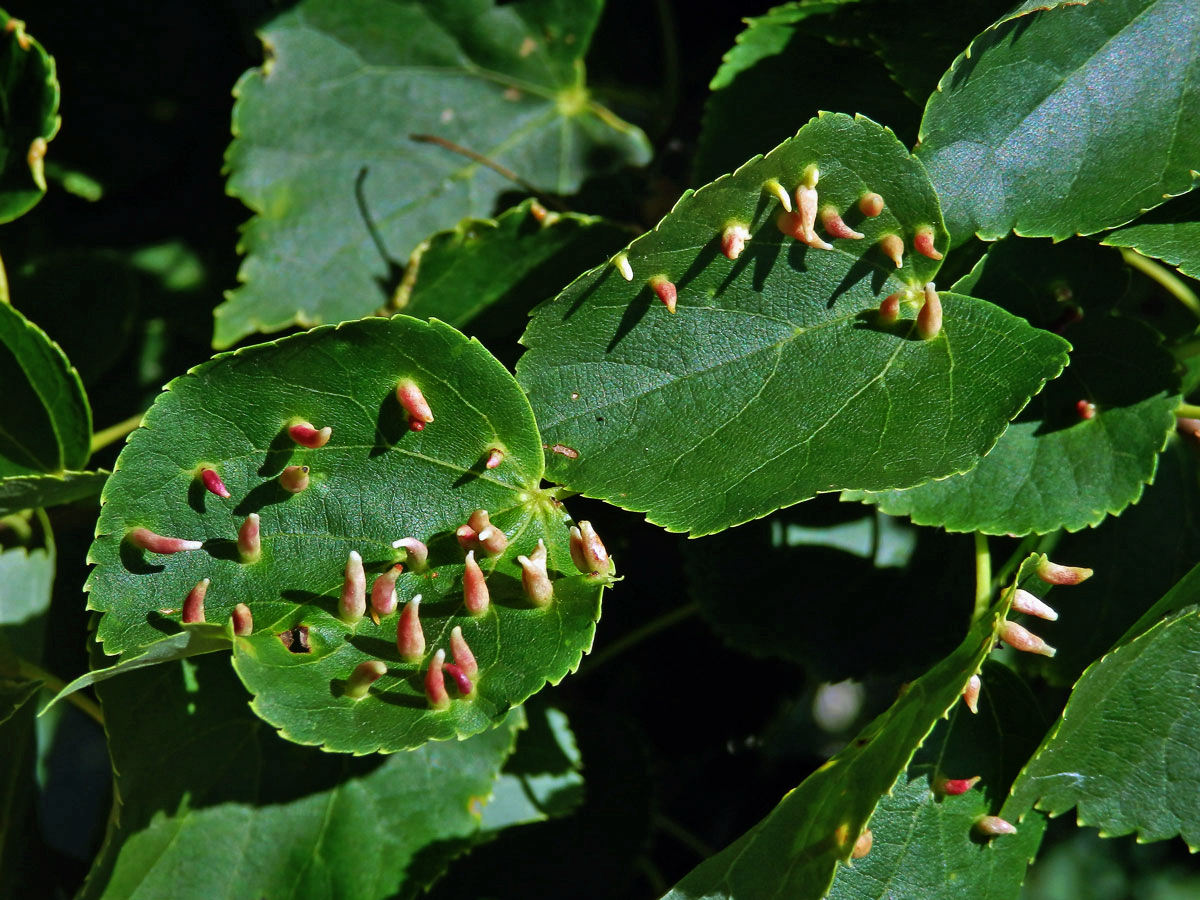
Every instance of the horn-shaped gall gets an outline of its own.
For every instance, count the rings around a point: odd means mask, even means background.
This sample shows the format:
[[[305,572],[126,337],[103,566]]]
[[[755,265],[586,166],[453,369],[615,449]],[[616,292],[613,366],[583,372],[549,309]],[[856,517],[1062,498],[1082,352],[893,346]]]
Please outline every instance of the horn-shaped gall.
[[[442,648],[433,655],[425,676],[425,694],[432,709],[441,711],[448,709],[450,705],[450,698],[445,687],[443,671],[445,652]]]
[[[471,678],[457,665],[450,663],[444,663],[443,668],[444,675],[449,675],[455,682],[460,694],[464,697],[471,697],[474,693],[474,685]]]
[[[529,556],[518,556],[517,560],[522,568],[522,583],[525,593],[536,606],[544,607],[551,601],[553,594],[553,587],[547,571],[547,549],[543,540],[539,539],[537,547]]]
[[[614,266],[625,280],[631,282],[634,277],[633,270],[626,253],[622,252],[613,257],[611,261]]]
[[[507,548],[508,540],[504,532],[490,523],[489,513],[482,508],[473,512],[469,518],[466,526],[473,534],[469,535],[464,532],[464,539],[468,541],[463,545],[465,549],[474,549],[481,548],[490,556],[497,556]]]
[[[397,649],[403,659],[410,663],[417,663],[423,658],[426,648],[426,642],[422,627],[419,620],[419,606],[423,595],[417,594],[406,604],[398,621],[397,630]]]
[[[974,823],[973,828],[981,835],[989,838],[999,835],[1015,834],[1017,830],[1012,824],[997,816],[983,816]]]
[[[1011,607],[1015,611],[1054,622],[1058,619],[1058,613],[1035,595],[1022,589],[1017,589],[1014,594]]]
[[[346,681],[343,693],[348,699],[359,700],[367,696],[371,686],[388,671],[386,664],[379,660],[369,660],[361,663],[356,667]]]
[[[317,449],[326,445],[331,437],[331,427],[326,426],[318,430],[310,423],[305,421],[292,424],[288,428],[288,432],[293,441],[302,446],[312,449]]]
[[[777,179],[769,179],[763,183],[762,190],[778,199],[785,212],[792,212],[792,205],[790,197],[787,191]]]
[[[979,775],[966,779],[949,779],[939,774],[933,781],[932,790],[937,796],[958,796],[966,793],[982,779]]]
[[[148,551],[161,554],[170,554],[201,549],[204,544],[200,541],[188,540],[163,536],[141,526],[130,530],[127,534],[128,540],[135,546]]]
[[[899,318],[902,293],[893,293],[884,298],[880,305],[878,313],[878,320],[879,324],[886,326],[894,324]]]
[[[861,196],[858,206],[863,215],[873,218],[879,216],[882,212],[884,208],[884,199],[877,193],[873,192],[869,192]]]
[[[822,225],[826,233],[835,238],[848,239],[864,239],[864,234],[854,230],[847,225],[833,205],[827,205],[821,208],[819,215]]]
[[[799,234],[794,236],[813,248],[829,250],[832,246],[818,237],[815,231],[819,202],[816,188],[819,178],[819,171],[816,166],[808,166],[805,171],[801,183],[796,189],[796,196]]]
[[[737,223],[731,223],[723,229],[721,237],[721,246],[722,252],[729,260],[736,260],[744,250],[745,244],[751,237],[749,230],[745,225]]]
[[[483,571],[474,558],[474,550],[467,552],[463,579],[464,593],[464,603],[469,614],[473,616],[479,616],[486,612],[490,604],[490,596]]]
[[[569,544],[573,561],[581,573],[593,575],[607,575],[611,571],[612,563],[602,542],[589,522],[583,520],[576,526],[571,526]]]
[[[465,673],[473,679],[478,673],[478,664],[463,635],[460,626],[455,626],[451,633],[450,645],[455,664]]]
[[[211,580],[205,577],[193,587],[186,597],[182,609],[182,623],[205,623],[204,599]]]
[[[211,493],[224,499],[229,499],[231,495],[217,471],[210,467],[203,467],[200,471],[201,480],[205,488]]]
[[[398,577],[403,571],[403,565],[395,564],[376,578],[372,586],[371,597],[371,608],[380,616],[390,615],[397,608],[397,599],[395,587]]]
[[[919,336],[923,339],[928,340],[938,335],[942,328],[943,314],[939,296],[933,282],[925,284],[924,291],[925,301],[920,310],[917,317],[917,329]]]
[[[978,701],[981,690],[981,682],[980,675],[972,675],[962,693],[963,699],[968,708],[972,714],[978,714]]]
[[[869,829],[865,829],[856,841],[854,847],[851,852],[851,859],[861,859],[868,855],[873,845],[873,832]]]
[[[405,551],[405,557],[404,561],[414,572],[421,573],[427,568],[428,550],[424,543],[413,537],[406,537],[392,542],[393,549],[401,549]]]
[[[239,603],[235,607],[231,615],[232,628],[235,636],[244,637],[251,635],[253,631],[253,617],[250,609],[245,603]]]
[[[895,234],[887,234],[882,237],[879,242],[880,249],[885,256],[893,262],[896,268],[901,268],[903,264],[904,245],[900,236]]]
[[[1047,559],[1043,559],[1037,566],[1037,574],[1044,582],[1061,586],[1073,586],[1085,581],[1093,575],[1093,570],[1089,568],[1065,566],[1051,562]]]
[[[505,457],[504,451],[500,448],[496,447],[491,447],[488,451],[485,461],[485,469],[490,470],[497,468],[503,461]]]
[[[238,530],[237,545],[239,556],[242,562],[247,563],[256,562],[261,556],[261,533],[260,518],[257,513],[250,513]]]
[[[434,417],[428,404],[421,390],[414,380],[410,378],[404,378],[399,381],[396,388],[396,395],[399,402],[406,412],[408,417],[410,430],[417,431],[423,430],[426,425],[434,421]]]
[[[366,611],[366,582],[364,566],[361,555],[356,550],[350,550],[344,572],[344,578],[339,603],[338,614],[341,619],[349,624],[354,624],[362,619]]]
[[[310,467],[306,466],[291,465],[284,468],[278,478],[278,482],[283,489],[294,494],[298,494],[304,491],[310,484]]]
[[[657,297],[666,307],[669,313],[675,314],[677,305],[677,288],[665,275],[655,275],[649,279],[649,285]]]
[[[937,250],[934,243],[935,235],[933,227],[928,225],[924,225],[917,228],[913,240],[913,244],[917,252],[937,262],[943,259],[943,254]]]
[[[999,633],[1000,639],[1014,648],[1021,651],[1052,657],[1056,654],[1056,649],[1047,644],[1038,636],[1033,634],[1019,624],[1007,620],[1002,623]]]

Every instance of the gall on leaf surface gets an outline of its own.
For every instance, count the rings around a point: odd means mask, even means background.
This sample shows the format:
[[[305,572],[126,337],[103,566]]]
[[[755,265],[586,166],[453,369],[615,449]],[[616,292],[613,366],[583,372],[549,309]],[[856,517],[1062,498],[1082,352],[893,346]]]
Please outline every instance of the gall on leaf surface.
[[[104,492],[89,584],[89,606],[102,612],[97,634],[107,654],[129,653],[179,631],[182,600],[202,578],[212,579],[204,603],[208,623],[227,623],[235,604],[246,603],[253,615],[253,634],[233,639],[234,667],[254,696],[254,710],[293,741],[360,753],[398,750],[483,731],[501,720],[509,708],[573,670],[590,647],[605,579],[580,576],[571,561],[565,511],[539,487],[544,469],[543,447],[527,401],[515,381],[483,347],[444,324],[399,317],[346,323],[220,356],[169,384],[125,447]],[[365,561],[368,595],[375,578],[406,557],[392,542],[408,536],[428,544],[430,562],[423,572],[409,561],[395,585],[400,607],[374,624],[370,615],[351,625],[337,615],[347,560],[353,550]],[[454,533],[477,509],[486,509],[509,543],[497,557],[479,553],[492,604],[481,616],[466,615],[462,588],[465,554]],[[424,679],[431,656],[448,645],[455,625],[460,627],[480,667],[473,698],[461,698],[452,685],[449,711],[432,711],[424,696]],[[544,540],[555,595],[547,607],[535,608],[524,596],[517,556],[531,553]],[[417,593],[427,647],[420,664],[403,662],[395,644],[399,614]],[[202,549],[166,555],[138,549],[125,535],[138,526],[172,537],[203,541]],[[414,432],[395,392],[402,378],[417,382],[435,420]],[[346,679],[359,663],[381,659],[389,669],[358,702],[343,695]],[[329,442],[318,449],[303,448],[288,436],[288,425],[297,419],[333,429]],[[256,562],[240,561],[237,532],[252,512],[260,517],[261,550]],[[289,465],[309,466],[310,484],[298,494],[283,489],[277,477]],[[207,492],[197,474],[205,467],[216,468],[232,496],[227,501]],[[506,449],[502,465],[485,469],[489,447]]]
[[[60,95],[54,60],[39,43],[25,31],[25,23],[0,10],[0,72],[5,73],[0,83],[0,92],[4,113],[0,136],[3,155],[0,165],[0,223],[12,221],[32,209],[47,191],[43,165],[48,143],[56,135],[60,122],[58,114]]]
[[[268,60],[238,81],[233,119],[235,138],[228,151],[229,191],[256,212],[242,234],[241,284],[215,312],[214,347],[227,348],[248,333],[356,319],[383,308],[397,284],[403,263],[422,239],[468,216],[492,215],[498,196],[514,187],[513,181],[453,149],[412,136],[434,136],[492,160],[543,191],[572,194],[590,174],[650,160],[646,136],[588,97],[582,62],[602,8],[602,0],[528,0],[500,5],[490,0],[306,0],[271,22],[262,32]]]
[[[1200,156],[1200,89],[1196,59],[1200,56],[1200,10],[1192,0],[1108,0],[1081,5],[1066,5],[1003,22],[981,34],[950,68],[926,107],[917,153],[927,167],[940,196],[948,228],[956,245],[974,234],[986,240],[996,240],[1013,231],[1023,236],[1065,238],[1077,233],[1090,234],[1124,224],[1170,197],[1190,190]]]
[[[943,328],[934,339],[920,340],[915,322],[923,286],[936,276],[939,263],[915,252],[911,242],[920,227],[933,228],[935,246],[944,249],[947,240],[933,190],[922,167],[886,129],[863,118],[824,113],[777,149],[684,198],[655,230],[635,240],[625,252],[634,277],[628,282],[613,264],[586,273],[557,298],[538,307],[522,340],[529,348],[517,367],[548,445],[570,448],[549,458],[550,479],[637,512],[673,531],[709,534],[825,492],[854,487],[877,490],[912,485],[969,469],[989,450],[1010,420],[1065,363],[1068,343],[982,300],[942,293]],[[781,204],[763,185],[773,179],[791,192],[814,164],[819,170],[818,205],[832,204],[864,239],[832,239],[833,250],[815,249],[782,234],[775,223]],[[678,312],[671,316],[655,298],[647,280],[661,273],[678,286]],[[751,237],[734,261],[721,253],[721,231],[732,222],[746,225]],[[884,325],[877,315],[882,299],[906,291],[899,321]],[[874,219],[858,213],[858,201],[868,191],[883,195],[885,209]],[[901,236],[905,252],[899,269],[878,246],[884,235]]]

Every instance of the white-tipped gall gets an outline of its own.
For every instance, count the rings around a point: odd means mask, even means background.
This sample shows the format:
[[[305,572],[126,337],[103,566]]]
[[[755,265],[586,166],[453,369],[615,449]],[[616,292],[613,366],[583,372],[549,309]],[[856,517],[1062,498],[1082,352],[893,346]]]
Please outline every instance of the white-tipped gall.
[[[211,580],[205,577],[193,587],[186,597],[182,609],[182,622],[190,624],[205,622],[204,599]]]
[[[882,212],[884,208],[884,199],[877,193],[873,192],[869,192],[861,196],[858,204],[860,212],[865,216],[873,218],[879,216]]]
[[[450,705],[450,698],[445,687],[443,671],[445,652],[442,648],[435,652],[425,675],[425,693],[430,706],[435,710],[447,710]]]
[[[470,530],[471,534],[467,534],[462,527],[458,530],[462,533],[461,543],[465,549],[481,549],[490,556],[497,556],[507,548],[508,540],[504,532],[490,523],[490,518],[487,510],[480,509],[474,511],[469,518],[465,528]],[[463,539],[468,543],[462,543]]]
[[[410,431],[422,431],[426,425],[434,421],[434,417],[428,404],[420,388],[412,378],[404,378],[398,382],[396,389],[397,400],[404,409],[408,417]]]
[[[826,233],[834,238],[845,239],[864,239],[864,234],[854,230],[846,224],[834,206],[827,205],[821,208],[819,215],[822,225]]]
[[[763,191],[777,198],[785,211],[790,213],[792,210],[792,205],[790,197],[787,191],[777,179],[769,179],[763,183],[762,188]]]
[[[128,540],[134,545],[142,549],[161,554],[170,554],[201,549],[204,544],[200,541],[188,540],[163,536],[153,532],[143,527],[139,527],[130,530],[127,534]]]
[[[426,648],[426,641],[419,618],[419,607],[422,597],[418,593],[406,604],[398,621],[397,630],[397,649],[402,658],[409,663],[417,663],[423,658]]]
[[[893,262],[896,268],[900,268],[903,264],[904,246],[902,238],[898,235],[894,234],[887,234],[882,237],[878,244],[882,253]]]
[[[551,601],[553,594],[553,587],[548,574],[547,565],[547,549],[543,540],[539,539],[537,547],[529,556],[518,556],[517,562],[522,566],[522,583],[525,593],[534,604],[540,607],[545,607]]]
[[[278,482],[283,489],[294,494],[298,494],[304,491],[310,484],[310,467],[306,466],[291,465],[284,468],[278,478]]]
[[[611,571],[612,563],[602,542],[589,521],[582,521],[576,526],[572,526],[570,530],[569,546],[573,561],[581,573],[592,575],[607,575]]]
[[[356,667],[346,681],[343,694],[349,699],[360,700],[367,696],[371,686],[388,671],[386,664],[379,660],[370,660],[361,663]]]
[[[1065,566],[1051,562],[1047,559],[1043,559],[1038,565],[1036,571],[1040,579],[1048,583],[1061,586],[1073,586],[1085,581],[1093,575],[1093,570],[1089,568]]]
[[[1012,824],[997,816],[983,816],[974,823],[973,828],[981,835],[988,837],[1015,834],[1017,830]]]
[[[1054,622],[1058,619],[1058,613],[1035,595],[1022,589],[1017,589],[1014,594],[1011,607],[1015,611]]]
[[[237,545],[239,556],[242,562],[249,563],[257,561],[261,556],[261,531],[260,518],[257,513],[250,513],[238,530]]]
[[[935,235],[933,227],[928,225],[924,225],[917,228],[913,240],[914,247],[919,254],[936,261],[943,260],[943,254],[935,248]]]
[[[801,183],[796,189],[796,208],[799,219],[799,232],[797,238],[813,248],[829,250],[832,246],[817,236],[815,229],[817,219],[819,200],[816,188],[819,178],[819,171],[816,166],[809,166],[805,171]]]
[[[344,569],[344,579],[339,602],[338,615],[345,623],[354,624],[362,619],[366,611],[366,579],[362,557],[357,551],[351,550],[348,555],[348,559]]]
[[[851,853],[851,859],[861,859],[868,855],[873,845],[873,832],[869,829],[865,829],[856,841]]]
[[[1001,625],[999,633],[1000,639],[1014,648],[1021,651],[1033,653],[1049,657],[1055,656],[1056,649],[1048,645],[1038,636],[1033,634],[1019,624],[1006,620]]]
[[[371,608],[380,616],[390,615],[397,608],[397,599],[395,587],[398,577],[403,571],[403,565],[396,564],[380,575],[374,581],[371,592]]]
[[[898,321],[900,312],[900,305],[902,297],[902,293],[893,293],[884,298],[880,305],[878,313],[878,322],[882,325],[891,325]]]
[[[634,277],[633,270],[626,253],[618,253],[611,261],[614,266],[626,281],[632,281]]]
[[[239,603],[235,607],[231,615],[231,620],[234,636],[245,637],[253,633],[253,617],[250,609],[245,603]]]
[[[749,230],[744,224],[732,223],[724,228],[721,235],[721,246],[722,252],[729,260],[736,260],[744,250],[745,244],[751,237]]]
[[[1085,399],[1080,399],[1076,405],[1076,410],[1078,417],[1082,420],[1090,420],[1095,417],[1097,410],[1095,404]]]
[[[472,697],[474,694],[474,686],[473,681],[469,675],[458,665],[446,662],[443,666],[443,671],[445,675],[449,675],[455,683],[461,696],[465,697]]]
[[[972,714],[978,714],[978,702],[981,690],[981,682],[980,675],[972,675],[963,691],[962,696],[965,703]]]
[[[205,488],[211,493],[224,499],[229,499],[231,495],[217,471],[210,467],[205,467],[200,470],[201,479]]]
[[[490,596],[483,571],[474,557],[474,549],[466,554],[463,580],[464,594],[464,602],[469,614],[473,616],[479,616],[486,612],[490,604]]]
[[[310,422],[299,422],[288,426],[288,432],[293,441],[302,446],[312,449],[317,449],[326,445],[331,437],[331,427],[326,426],[318,430]]]
[[[405,561],[411,570],[418,573],[422,572],[427,568],[428,550],[424,543],[413,537],[406,537],[392,542],[393,549],[401,549],[405,551]]]
[[[943,318],[942,307],[934,283],[930,282],[925,285],[924,290],[925,301],[920,310],[917,317],[917,329],[919,336],[923,339],[928,340],[938,335],[942,328]]]
[[[490,470],[497,468],[503,461],[505,457],[504,451],[497,447],[491,447],[488,451],[485,461],[485,469]]]
[[[450,645],[455,664],[473,679],[478,674],[478,664],[463,635],[460,626],[455,626],[451,632]]]
[[[656,275],[649,279],[649,285],[657,297],[666,307],[669,313],[675,314],[677,305],[677,288],[665,275]]]

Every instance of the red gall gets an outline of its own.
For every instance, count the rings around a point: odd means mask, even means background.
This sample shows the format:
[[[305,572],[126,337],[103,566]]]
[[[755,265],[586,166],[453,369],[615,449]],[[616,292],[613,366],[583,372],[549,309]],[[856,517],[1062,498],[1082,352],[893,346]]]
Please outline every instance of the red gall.
[[[916,231],[913,241],[914,248],[922,255],[938,262],[943,259],[943,254],[937,250],[934,243],[935,235],[933,227],[928,225],[922,225]]]
[[[445,674],[450,676],[455,682],[460,694],[464,697],[471,697],[474,693],[474,685],[471,678],[457,665],[450,663],[443,664],[443,670]]]
[[[299,445],[312,449],[317,449],[326,445],[331,437],[331,427],[327,426],[318,430],[310,422],[299,422],[289,426],[288,431],[291,438]]]
[[[162,536],[143,527],[138,527],[128,531],[127,538],[132,544],[142,549],[161,554],[169,554],[202,549],[203,543],[199,541]]]
[[[651,288],[660,301],[665,305],[669,313],[675,314],[677,305],[677,288],[665,275],[654,275],[648,282]]]
[[[864,239],[864,234],[854,230],[846,224],[834,206],[827,205],[822,207],[819,214],[822,225],[826,233],[835,238],[846,239]]]
[[[397,607],[397,597],[395,587],[397,579],[403,571],[403,565],[396,564],[376,578],[372,586],[371,597],[371,608],[380,616],[390,615]]]
[[[958,796],[966,793],[982,779],[979,775],[966,779],[949,779],[939,775],[934,780],[932,789],[935,794],[941,796]]]
[[[443,671],[445,652],[442,648],[433,655],[425,677],[425,693],[430,706],[435,710],[444,711],[450,707],[450,698],[445,687]]]
[[[426,648],[426,642],[422,627],[419,620],[419,606],[423,595],[416,594],[406,605],[400,616],[397,627],[397,649],[403,659],[410,663],[418,663],[423,658]]]
[[[1097,410],[1095,404],[1090,402],[1085,399],[1080,399],[1076,405],[1076,409],[1078,417],[1083,420],[1089,420],[1095,417]]]
[[[463,579],[464,591],[464,603],[469,614],[473,616],[479,616],[486,612],[490,604],[490,596],[483,571],[474,558],[474,550],[467,552]]]
[[[207,490],[215,495],[224,499],[229,499],[231,495],[218,473],[215,469],[208,467],[203,467],[200,472],[201,478],[204,485]]]
[[[399,381],[396,388],[396,395],[399,402],[406,412],[409,420],[409,426],[411,430],[418,431],[423,430],[426,424],[432,423],[434,419],[430,407],[421,390],[414,380],[410,378],[406,378]]]
[[[204,578],[193,587],[186,597],[182,609],[182,622],[190,624],[205,622],[204,601],[206,593],[211,581],[209,578]]]
[[[251,611],[247,605],[243,603],[239,603],[235,607],[231,615],[231,621],[234,635],[241,637],[249,636],[253,631],[253,619]]]
[[[455,664],[465,673],[473,679],[478,673],[478,664],[464,637],[460,626],[455,626],[451,633],[450,645]]]

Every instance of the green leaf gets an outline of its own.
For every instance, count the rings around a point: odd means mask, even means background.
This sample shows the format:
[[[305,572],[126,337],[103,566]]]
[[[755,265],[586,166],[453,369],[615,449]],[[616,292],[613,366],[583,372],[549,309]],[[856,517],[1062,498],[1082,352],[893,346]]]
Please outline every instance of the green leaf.
[[[90,410],[79,377],[59,348],[43,332],[7,303],[0,302],[0,423],[0,479],[15,476],[46,474],[63,475],[67,470],[82,469],[90,455],[91,423]]]
[[[565,713],[553,708],[534,710],[526,709],[529,729],[521,734],[516,751],[505,763],[504,771],[494,784],[492,798],[483,811],[481,825],[484,832],[495,832],[513,825],[543,821],[572,812],[583,799],[583,778],[580,772],[582,761]]]
[[[988,611],[973,623],[967,636],[951,654],[909,685],[892,707],[867,726],[850,744],[796,788],[765,818],[734,843],[693,870],[666,897],[672,900],[705,900],[723,898],[754,900],[787,896],[802,900],[815,900],[824,896],[835,876],[839,862],[848,862],[854,845],[882,797],[906,768],[939,719],[958,703],[963,688],[995,645],[997,630],[1006,613],[1013,591],[1010,587]],[[1039,557],[1032,557],[1022,565],[1016,583],[1028,590],[1046,592],[1034,572]]]
[[[317,750],[288,744],[261,726],[247,708],[245,695],[223,661],[209,656],[191,663],[163,666],[100,685],[119,797],[118,818],[81,896],[87,900],[168,896],[172,898],[337,896],[349,900],[383,900],[411,882],[416,855],[426,847],[474,839],[502,763],[511,751],[523,718],[519,710],[510,711],[499,728],[469,740],[430,744],[411,752],[367,758],[331,757]]]
[[[973,234],[990,241],[1013,231],[1024,236],[1064,238],[1077,233],[1087,234],[1124,224],[1169,196],[1189,191],[1200,150],[1200,96],[1192,63],[1200,47],[1200,19],[1189,0],[1109,0],[1084,6],[1064,6],[1008,22],[979,36],[946,74],[926,109],[918,152],[936,186],[954,244]]]
[[[1104,235],[1102,243],[1109,246],[1130,248],[1146,256],[1162,260],[1176,267],[1183,273],[1193,277],[1200,276],[1200,195],[1193,191],[1169,201],[1136,219],[1130,224]]]
[[[538,308],[522,341],[530,348],[517,367],[548,445],[558,445],[547,468],[551,479],[624,508],[647,512],[649,521],[696,535],[712,533],[830,490],[906,486],[970,469],[1042,384],[1060,371],[1068,344],[985,302],[943,293],[944,329],[934,340],[919,340],[912,317],[886,328],[877,324],[876,309],[885,294],[916,290],[936,275],[937,263],[911,251],[898,271],[875,245],[882,234],[912,235],[922,224],[939,228],[937,202],[920,166],[887,130],[865,119],[829,114],[816,119],[778,149],[685,198],[656,229],[631,243],[628,254],[635,278],[627,283],[612,265],[588,272],[554,301]],[[848,214],[866,240],[838,240],[833,251],[814,250],[781,235],[775,224],[778,203],[762,188],[773,177],[791,189],[813,163],[820,165],[820,201],[848,211],[866,190],[878,190],[889,206],[876,220]],[[746,224],[753,236],[734,263],[719,253],[721,229],[732,221]],[[647,280],[662,273],[678,285],[678,312],[672,317],[654,298]]]
[[[0,725],[6,723],[20,708],[37,694],[43,685],[42,681],[23,679],[13,679],[0,677]]]
[[[1116,836],[1136,832],[1140,841],[1162,840],[1179,835],[1194,852],[1200,845],[1200,797],[1188,787],[1200,776],[1195,746],[1200,739],[1200,688],[1192,672],[1179,662],[1200,653],[1200,567],[1196,568],[1168,596],[1173,606],[1190,599],[1191,604],[1156,622],[1092,666],[1077,683],[1059,723],[1016,781],[1009,807],[1023,812],[1034,806],[1056,816],[1076,806],[1078,824],[1098,827],[1103,835]]]
[[[497,6],[490,0],[391,2],[384,0],[308,0],[274,20],[262,33],[269,59],[238,82],[233,126],[236,137],[228,152],[229,190],[257,213],[243,233],[242,248],[248,255],[240,274],[243,283],[216,312],[215,347],[227,347],[249,333],[358,318],[383,307],[396,285],[399,263],[429,234],[469,216],[490,215],[499,196],[515,185],[495,171],[442,145],[414,140],[413,135],[433,135],[485,156],[547,192],[570,193],[589,175],[628,163],[645,164],[651,155],[645,136],[590,99],[583,78],[582,60],[600,12],[601,0],[564,4],[551,0],[529,0]]]
[[[2,151],[0,166],[0,223],[11,221],[32,209],[46,192],[44,161],[47,142],[54,138],[59,126],[59,90],[54,60],[37,41],[25,32],[25,23],[0,10],[0,73],[0,98],[4,112],[0,132]]]
[[[46,613],[49,607],[55,571],[55,557],[52,544],[45,548],[32,548],[16,547],[0,552],[0,626],[13,626],[29,622]]]
[[[47,507],[98,498],[110,472],[100,471],[65,472],[61,475],[31,475],[0,478],[0,516],[21,510],[39,507]]]
[[[1036,748],[1046,726],[1030,713],[1038,704],[1023,681],[1000,663],[984,663],[979,715],[971,715],[962,703],[952,708],[948,720],[939,723],[871,817],[872,847],[867,856],[839,868],[827,900],[889,900],[894,897],[918,897],[922,900],[1017,900],[1029,861],[1037,852],[1045,827],[1045,816],[1028,817],[1014,836],[999,836],[987,843],[972,831],[975,822],[982,816],[996,814],[1016,771],[1014,766]],[[935,794],[934,786],[939,778],[967,779],[977,776],[982,781],[962,795]]]
[[[235,668],[254,695],[255,711],[294,741],[361,753],[415,747],[427,740],[471,735],[500,722],[508,709],[573,670],[590,646],[605,578],[572,574],[564,511],[552,495],[539,489],[545,467],[541,442],[528,402],[514,380],[482,346],[445,325],[398,316],[329,327],[218,357],[171,383],[124,449],[109,480],[91,558],[97,565],[89,580],[89,607],[104,612],[97,631],[107,653],[120,653],[178,631],[184,597],[203,577],[212,579],[204,604],[209,622],[226,622],[238,602],[252,610],[255,633],[234,641]],[[372,578],[405,558],[392,542],[409,536],[429,544],[430,566],[425,572],[409,563],[395,586],[402,606],[418,593],[428,652],[419,666],[402,661],[396,647],[397,613],[348,625],[336,614],[349,552],[359,552]],[[479,558],[488,578],[492,604],[485,614],[472,618],[462,606],[463,551],[454,532],[478,509],[487,509],[510,543],[501,556]],[[429,657],[446,644],[454,625],[460,625],[481,669],[473,699],[455,699],[446,713],[430,710],[422,687]],[[533,606],[523,592],[517,554],[531,554],[540,539],[547,545],[555,595],[544,609]],[[135,527],[204,543],[202,550],[165,555],[139,550],[125,536]],[[435,419],[421,431],[411,431],[395,390],[404,377],[418,381]],[[382,659],[390,670],[361,702],[343,695],[344,682],[359,663]],[[249,513],[261,515],[262,552],[257,562],[242,563],[234,539]],[[298,418],[333,430],[328,444],[318,449],[301,448],[288,437],[287,426]],[[286,465],[309,466],[310,486],[299,494],[287,493],[276,480]],[[204,490],[198,476],[204,466],[216,468],[233,497],[225,501]],[[489,448],[504,448],[501,465],[485,469]]]

